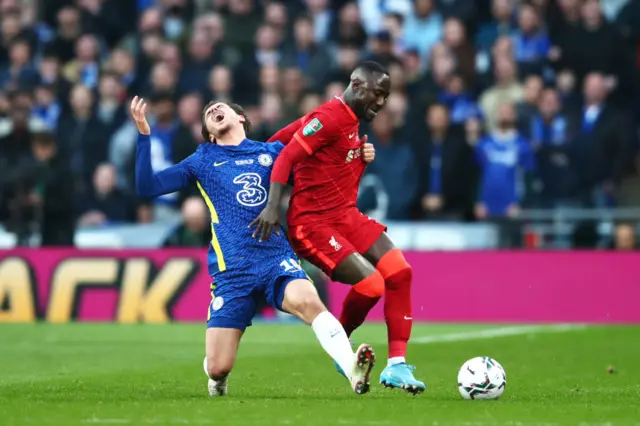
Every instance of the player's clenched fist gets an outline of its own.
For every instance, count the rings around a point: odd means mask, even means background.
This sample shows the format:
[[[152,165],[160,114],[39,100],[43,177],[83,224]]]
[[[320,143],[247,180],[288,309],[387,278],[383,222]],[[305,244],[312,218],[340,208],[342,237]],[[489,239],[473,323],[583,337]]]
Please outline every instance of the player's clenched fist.
[[[373,145],[373,144],[367,142],[369,136],[365,135],[362,140],[363,142],[362,153],[363,157],[363,161],[367,163],[373,162],[375,158],[375,149]]]
[[[145,135],[150,135],[151,131],[148,123],[145,116],[146,108],[147,104],[142,98],[138,98],[138,96],[135,96],[132,101],[130,107],[131,115],[136,124],[139,133]]]

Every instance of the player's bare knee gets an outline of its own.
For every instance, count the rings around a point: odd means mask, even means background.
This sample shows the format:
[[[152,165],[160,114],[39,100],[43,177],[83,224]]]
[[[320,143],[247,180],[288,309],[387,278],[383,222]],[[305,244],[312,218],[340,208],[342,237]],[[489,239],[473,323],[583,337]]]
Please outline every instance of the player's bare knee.
[[[316,292],[308,291],[298,295],[298,296],[292,304],[294,309],[299,313],[303,320],[309,322],[319,314],[327,310]]]
[[[222,379],[229,375],[233,366],[233,362],[212,357],[207,357],[207,373],[210,378],[217,381]]]

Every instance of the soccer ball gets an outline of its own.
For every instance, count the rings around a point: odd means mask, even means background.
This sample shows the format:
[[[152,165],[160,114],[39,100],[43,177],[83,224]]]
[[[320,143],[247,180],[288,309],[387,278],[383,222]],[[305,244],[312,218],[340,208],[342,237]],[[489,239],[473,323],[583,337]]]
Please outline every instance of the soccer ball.
[[[506,373],[502,366],[495,360],[489,357],[476,357],[469,360],[462,365],[458,374],[458,388],[460,393],[464,399],[498,399],[503,393],[507,384],[506,377]]]

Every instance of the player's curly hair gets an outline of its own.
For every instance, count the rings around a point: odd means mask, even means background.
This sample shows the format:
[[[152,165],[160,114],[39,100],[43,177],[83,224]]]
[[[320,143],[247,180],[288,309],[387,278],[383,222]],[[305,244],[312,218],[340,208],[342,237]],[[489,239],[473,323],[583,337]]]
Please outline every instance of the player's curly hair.
[[[239,115],[243,116],[245,119],[243,126],[245,133],[249,133],[251,129],[251,123],[248,117],[244,108],[239,105],[234,103],[224,102],[227,105],[235,112]],[[212,106],[220,101],[210,101],[203,109],[201,113],[201,133],[205,141],[209,141],[210,133],[206,127],[205,116],[206,111]]]

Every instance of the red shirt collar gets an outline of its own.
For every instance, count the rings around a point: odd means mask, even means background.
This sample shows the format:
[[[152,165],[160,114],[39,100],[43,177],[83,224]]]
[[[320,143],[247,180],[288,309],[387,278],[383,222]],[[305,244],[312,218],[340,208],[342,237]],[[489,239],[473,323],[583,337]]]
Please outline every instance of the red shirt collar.
[[[359,121],[356,115],[353,111],[346,103],[346,102],[343,97],[339,95],[335,95],[335,99],[336,99],[344,106],[351,117],[354,121]]]

